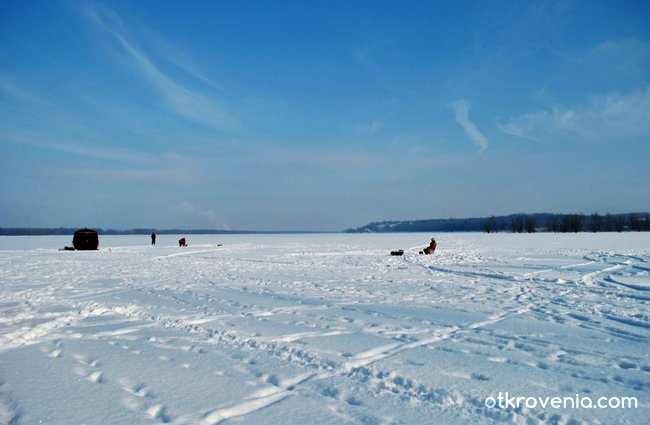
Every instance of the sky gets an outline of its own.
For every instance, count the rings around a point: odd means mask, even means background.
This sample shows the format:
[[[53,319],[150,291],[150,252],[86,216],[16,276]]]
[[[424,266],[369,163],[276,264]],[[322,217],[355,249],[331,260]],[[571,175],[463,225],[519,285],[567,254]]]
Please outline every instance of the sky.
[[[541,212],[600,214],[650,211],[650,1],[280,1],[179,1],[3,0],[0,9],[0,227],[70,227],[336,231],[377,221],[480,216]]]

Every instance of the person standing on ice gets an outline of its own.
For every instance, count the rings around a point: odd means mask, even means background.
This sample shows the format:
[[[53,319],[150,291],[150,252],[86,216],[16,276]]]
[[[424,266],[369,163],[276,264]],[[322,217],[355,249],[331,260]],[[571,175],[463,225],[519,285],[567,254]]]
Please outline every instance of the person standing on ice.
[[[437,244],[435,240],[435,238],[431,238],[431,242],[429,246],[423,249],[425,250],[421,251],[420,250],[420,254],[424,254],[428,255],[433,254],[437,246]]]
[[[151,245],[155,245],[156,241],[156,236],[155,232],[156,231],[152,232],[151,237]]]

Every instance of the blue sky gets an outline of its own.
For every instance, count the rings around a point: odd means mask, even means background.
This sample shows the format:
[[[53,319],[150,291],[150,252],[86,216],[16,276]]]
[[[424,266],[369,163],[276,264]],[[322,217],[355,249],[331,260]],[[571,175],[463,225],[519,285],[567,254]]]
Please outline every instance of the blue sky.
[[[261,2],[190,1],[8,1],[0,5],[0,227],[98,226],[106,228],[169,227],[268,230],[340,230],[380,220],[486,216],[522,212],[625,212],[650,211],[650,2],[569,1],[553,2],[488,1],[404,2],[389,1]]]

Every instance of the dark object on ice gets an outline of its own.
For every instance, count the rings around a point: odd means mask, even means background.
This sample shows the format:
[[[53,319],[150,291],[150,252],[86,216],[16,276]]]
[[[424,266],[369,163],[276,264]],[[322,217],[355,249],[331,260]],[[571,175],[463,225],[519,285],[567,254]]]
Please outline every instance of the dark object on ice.
[[[395,256],[402,256],[404,253],[405,252],[401,249],[396,251],[391,251],[390,255]]]
[[[425,255],[433,254],[437,246],[437,244],[435,240],[435,238],[431,238],[431,242],[429,246],[423,249],[423,251],[418,252],[421,254],[427,254]]]
[[[151,237],[151,245],[155,245],[156,243],[156,236],[155,232],[156,231],[152,232]]]
[[[186,238],[184,237],[179,239],[179,247],[183,247],[187,246],[186,242]]]
[[[59,249],[59,251],[74,251],[75,249],[74,247],[66,246],[63,248]]]
[[[73,245],[75,250],[97,250],[99,243],[98,235],[96,231],[91,229],[82,229],[75,232],[73,238]]]

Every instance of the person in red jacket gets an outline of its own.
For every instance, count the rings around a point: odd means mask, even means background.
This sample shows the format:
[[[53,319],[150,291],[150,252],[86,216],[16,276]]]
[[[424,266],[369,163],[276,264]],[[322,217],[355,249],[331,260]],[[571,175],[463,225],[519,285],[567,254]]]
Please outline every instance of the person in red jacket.
[[[425,255],[433,254],[437,246],[437,244],[435,240],[435,238],[431,238],[431,242],[429,246],[423,249],[425,250],[421,251],[420,250],[420,254],[427,254]]]

